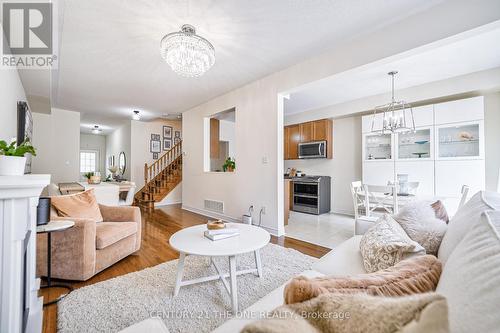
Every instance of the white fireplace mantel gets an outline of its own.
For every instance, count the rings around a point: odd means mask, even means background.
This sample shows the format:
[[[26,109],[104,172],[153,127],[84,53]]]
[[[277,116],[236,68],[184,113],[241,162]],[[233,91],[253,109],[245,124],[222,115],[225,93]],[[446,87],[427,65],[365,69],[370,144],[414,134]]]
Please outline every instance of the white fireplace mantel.
[[[37,333],[41,332],[43,312],[43,301],[38,295],[40,280],[35,278],[36,266],[36,209],[39,197],[44,187],[50,183],[50,175],[25,175],[23,176],[0,176],[0,332],[6,332],[19,333],[24,332]],[[24,265],[24,254],[26,254],[26,265]],[[24,285],[23,275],[27,279]]]

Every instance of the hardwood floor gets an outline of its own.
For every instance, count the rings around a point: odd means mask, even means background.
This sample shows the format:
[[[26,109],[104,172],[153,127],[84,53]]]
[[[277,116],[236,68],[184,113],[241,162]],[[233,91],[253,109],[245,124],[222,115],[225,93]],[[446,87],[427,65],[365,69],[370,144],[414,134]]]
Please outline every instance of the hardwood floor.
[[[206,223],[207,217],[186,211],[181,209],[179,204],[156,209],[152,212],[143,212],[142,237],[142,242],[141,249],[133,255],[131,255],[103,271],[85,282],[70,282],[69,284],[76,289],[115,277],[156,265],[179,257],[179,253],[170,247],[168,240],[172,234],[184,228],[195,225]],[[293,239],[284,237],[277,238],[273,236],[270,242],[289,248],[293,248],[308,255],[316,257],[320,257],[330,251],[330,249]],[[43,333],[54,333],[57,329],[57,303],[44,308]],[[64,290],[54,290],[49,293],[45,290],[42,290],[41,295],[53,299],[58,296],[60,292],[64,292]],[[68,281],[62,281],[61,282],[68,283]]]

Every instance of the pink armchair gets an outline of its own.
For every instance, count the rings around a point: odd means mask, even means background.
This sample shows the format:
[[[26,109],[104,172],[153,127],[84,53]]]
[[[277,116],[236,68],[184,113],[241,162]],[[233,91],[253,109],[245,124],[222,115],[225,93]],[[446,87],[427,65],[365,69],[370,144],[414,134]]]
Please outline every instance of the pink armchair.
[[[53,212],[50,220],[70,220],[75,222],[74,227],[61,232],[53,232],[52,237],[52,247],[51,276],[55,278],[84,281],[129,255],[139,250],[141,245],[141,213],[139,207],[114,207],[99,205],[104,221],[97,223],[89,219],[59,217]],[[47,276],[47,234],[37,234],[37,276]]]

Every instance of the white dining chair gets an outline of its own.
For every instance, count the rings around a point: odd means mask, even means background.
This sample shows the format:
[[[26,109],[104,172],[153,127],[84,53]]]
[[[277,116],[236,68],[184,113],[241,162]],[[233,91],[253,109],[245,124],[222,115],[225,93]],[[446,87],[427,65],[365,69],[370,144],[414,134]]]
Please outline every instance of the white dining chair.
[[[378,219],[378,217],[365,215],[369,212],[369,197],[366,195],[364,186],[362,185],[361,181],[356,181],[351,183],[350,187],[353,201],[355,220],[355,229],[354,231],[355,235],[362,235],[372,226],[373,226]],[[360,215],[360,209],[364,213]]]
[[[460,208],[466,203],[469,190],[469,186],[465,185],[463,185],[461,189],[461,198],[459,203],[458,208]]]
[[[355,181],[350,184],[350,187],[352,196],[353,204],[355,219],[356,219],[360,216],[358,211],[362,210],[366,213],[367,205],[365,204],[365,200],[366,196],[364,192],[364,188],[361,181]]]
[[[497,187],[497,192],[499,192],[500,194],[500,167],[499,170],[498,178]]]
[[[371,185],[365,184],[364,186],[366,195],[368,199],[368,211],[366,215],[370,216],[372,212],[379,211],[394,214],[398,213],[398,206],[397,185],[388,185],[384,186],[378,185]]]

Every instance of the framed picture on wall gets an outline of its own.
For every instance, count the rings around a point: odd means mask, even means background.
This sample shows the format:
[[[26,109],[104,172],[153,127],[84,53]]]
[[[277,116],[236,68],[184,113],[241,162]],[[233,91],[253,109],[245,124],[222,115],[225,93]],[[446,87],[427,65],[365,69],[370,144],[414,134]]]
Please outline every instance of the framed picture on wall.
[[[158,158],[158,153],[153,153],[153,159],[157,160]]]
[[[180,138],[181,136],[181,132],[179,131],[175,131],[175,138]]]
[[[174,140],[174,145],[176,145],[180,142],[180,138],[179,137],[175,137]]]
[[[166,139],[172,139],[172,130],[173,130],[171,126],[163,126],[163,138]]]
[[[163,150],[166,151],[170,150],[172,147],[172,140],[170,139],[164,139],[163,142]]]
[[[161,139],[161,138],[160,134],[151,134],[151,140],[156,141],[160,141]]]
[[[161,141],[157,140],[151,140],[150,143],[150,152],[153,153],[160,153],[161,151]]]

